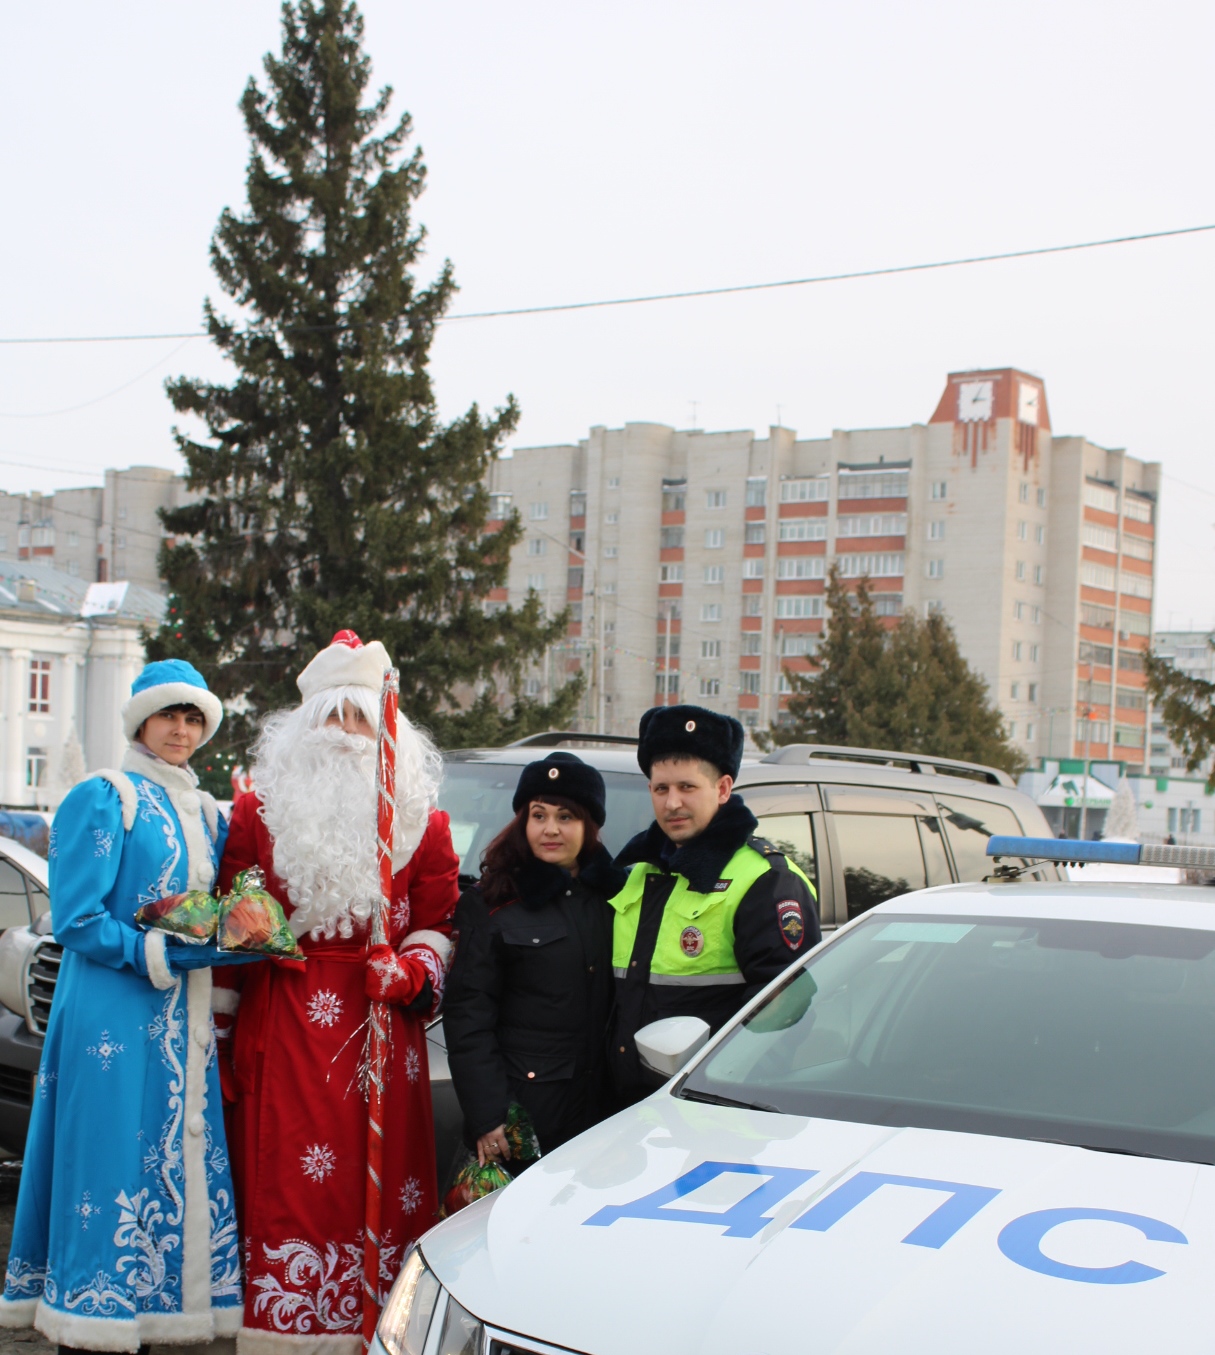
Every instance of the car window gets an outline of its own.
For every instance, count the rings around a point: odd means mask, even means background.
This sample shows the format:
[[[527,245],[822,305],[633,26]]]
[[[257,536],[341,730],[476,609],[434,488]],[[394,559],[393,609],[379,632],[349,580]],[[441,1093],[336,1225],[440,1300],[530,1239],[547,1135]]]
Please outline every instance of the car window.
[[[681,1090],[703,1099],[756,1104],[790,1114],[866,1123],[1031,1138],[1208,1163],[1215,1162],[1215,1081],[1194,1073],[1215,1063],[1215,931],[1057,918],[1017,918],[1012,898],[1008,917],[885,913],[870,917],[813,956],[692,1070]]]
[[[958,871],[958,878],[963,881],[979,881],[991,873],[992,865],[986,854],[987,841],[992,835],[1003,834],[1018,836],[1022,834],[1022,828],[1012,810],[1005,805],[961,797],[938,795],[938,800],[944,811],[944,826]]]
[[[942,824],[938,817],[925,817],[917,819],[921,845],[925,859],[927,882],[930,886],[950,883],[952,878],[944,845]]]
[[[518,765],[455,761],[446,764],[438,805],[450,815],[453,846],[460,859],[460,874],[478,877],[482,852],[513,817],[511,803],[522,767]],[[606,792],[606,821],[599,837],[615,856],[630,838],[650,824],[653,814],[647,780],[639,773],[603,772]]]
[[[0,857],[0,930],[13,926],[28,925],[31,919],[26,893],[24,873],[8,860]]]
[[[36,919],[50,912],[50,898],[48,893],[33,877],[27,876],[26,881],[29,896],[31,916]]]
[[[843,868],[848,915],[852,918],[885,900],[910,891],[925,888],[928,881],[916,818],[910,815],[836,814],[833,818]]]
[[[769,841],[802,869],[818,891],[818,882],[814,841],[810,817],[804,813],[763,815],[758,818],[758,834]]]

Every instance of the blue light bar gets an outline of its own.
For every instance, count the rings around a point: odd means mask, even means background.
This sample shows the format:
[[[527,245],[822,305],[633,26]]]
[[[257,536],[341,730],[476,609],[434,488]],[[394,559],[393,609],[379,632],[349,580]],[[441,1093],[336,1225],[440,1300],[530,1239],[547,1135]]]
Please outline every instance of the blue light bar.
[[[986,855],[995,858],[1008,857],[1029,858],[1064,863],[1095,863],[1125,865],[1152,865],[1185,868],[1215,868],[1215,848],[1173,845],[1162,845],[996,835],[987,840]]]

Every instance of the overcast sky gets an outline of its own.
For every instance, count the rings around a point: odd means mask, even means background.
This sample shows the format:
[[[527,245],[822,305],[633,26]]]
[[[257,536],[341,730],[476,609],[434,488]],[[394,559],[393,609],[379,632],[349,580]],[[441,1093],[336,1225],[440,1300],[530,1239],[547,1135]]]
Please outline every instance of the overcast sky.
[[[429,231],[429,267],[451,257],[461,289],[454,310],[479,310],[755,282],[1215,223],[1212,130],[1215,6],[1195,0],[831,3],[818,0],[535,2],[369,0],[363,5],[375,75],[411,113],[431,174],[419,214]],[[643,421],[762,430],[779,419],[802,436],[928,420],[950,370],[1014,364],[1045,378],[1054,429],[1164,463],[1157,627],[1215,624],[1215,419],[1211,416],[1215,233],[961,270],[564,315],[446,324],[436,344],[434,370],[444,413],[517,395],[523,414],[515,445],[576,441],[591,425]],[[244,83],[278,41],[279,8],[269,0],[88,0],[32,5],[5,0],[0,58],[0,250],[4,279],[0,337],[191,331],[204,295],[220,296],[206,253],[219,209],[242,206],[247,143],[236,105]],[[108,465],[177,465],[164,376],[222,372],[205,340],[140,343],[0,348],[0,488],[45,490],[87,483]]]

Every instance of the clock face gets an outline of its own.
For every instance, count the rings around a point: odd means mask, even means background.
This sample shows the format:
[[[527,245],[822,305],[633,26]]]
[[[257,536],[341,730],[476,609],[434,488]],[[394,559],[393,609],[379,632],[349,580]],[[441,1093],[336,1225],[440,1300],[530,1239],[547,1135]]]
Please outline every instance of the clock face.
[[[988,421],[992,416],[994,383],[989,380],[960,382],[958,389],[958,422]]]
[[[1023,382],[1019,385],[1018,416],[1020,422],[1037,426],[1039,421],[1039,408],[1040,392],[1038,388]]]

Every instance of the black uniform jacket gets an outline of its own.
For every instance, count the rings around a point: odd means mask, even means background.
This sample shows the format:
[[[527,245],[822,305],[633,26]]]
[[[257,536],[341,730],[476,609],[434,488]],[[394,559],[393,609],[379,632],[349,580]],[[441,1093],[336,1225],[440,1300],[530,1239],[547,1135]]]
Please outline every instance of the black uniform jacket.
[[[802,878],[790,870],[783,854],[755,834],[759,823],[740,797],[733,794],[702,833],[676,850],[656,822],[626,845],[615,863],[626,870],[643,861],[659,866],[664,873],[647,877],[633,952],[623,977],[616,978],[616,1010],[610,1049],[615,1089],[624,1101],[636,1100],[653,1090],[662,1081],[642,1067],[632,1036],[652,1021],[675,1015],[694,1015],[706,1021],[715,1032],[754,994],[821,939],[816,903]],[[697,893],[711,893],[733,855],[748,843],[765,856],[770,868],[749,888],[734,916],[734,953],[744,984],[663,985],[650,983],[650,967],[666,903],[680,874]],[[795,899],[801,906],[804,930],[798,945],[792,946],[780,929],[778,903]]]
[[[529,1112],[544,1153],[601,1119],[609,1110],[606,1044],[613,994],[611,967],[612,912],[606,900],[622,886],[626,876],[614,866],[605,848],[574,877],[554,864],[533,860],[515,877],[516,899],[490,910],[477,886],[465,890],[456,908],[456,951],[446,986],[444,1025],[453,1084],[463,1112],[467,1144],[505,1122],[509,1101],[517,1101]]]

